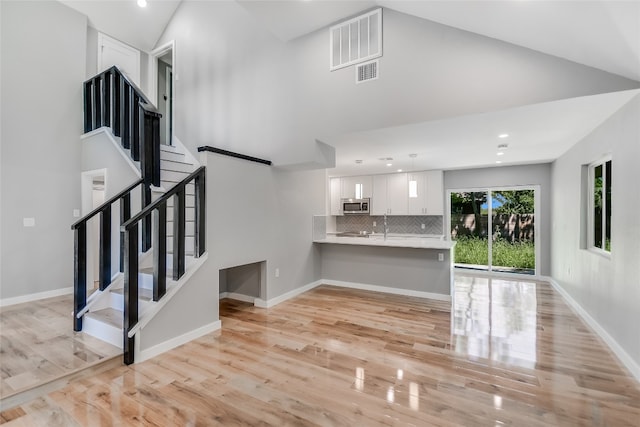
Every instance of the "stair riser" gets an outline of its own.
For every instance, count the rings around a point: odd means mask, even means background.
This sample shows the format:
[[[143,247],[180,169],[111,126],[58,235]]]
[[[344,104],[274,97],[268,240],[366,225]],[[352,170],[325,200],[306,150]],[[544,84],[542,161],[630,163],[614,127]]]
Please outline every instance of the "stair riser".
[[[83,322],[83,332],[87,334],[107,342],[121,349],[123,348],[123,330],[93,318],[85,314]]]
[[[194,237],[186,237],[185,244],[185,251],[188,253],[193,253],[194,245]],[[173,239],[171,238],[167,238],[167,252],[173,252]]]
[[[167,160],[180,162],[184,162],[185,158],[184,154],[180,153],[176,153],[167,151],[161,149],[160,156],[162,161],[163,160]]]
[[[193,221],[186,221],[185,224],[185,235],[188,237],[193,237],[195,234],[194,230],[195,228],[195,222]],[[167,237],[173,236],[173,222],[168,222],[167,225]]]
[[[190,221],[195,221],[195,209],[191,208],[187,208],[186,210],[185,208],[185,218],[187,222]],[[173,209],[167,209],[167,219],[168,223],[167,226],[168,228],[173,225],[168,222],[172,222],[174,216]]]
[[[160,167],[162,171],[176,171],[190,173],[194,170],[194,166],[188,163],[180,162],[182,161],[178,161],[162,160],[161,158],[161,167]]]
[[[161,180],[161,185],[165,190],[169,190],[179,183],[178,182]],[[194,195],[195,193],[195,187],[193,183],[191,183],[186,185],[186,194],[189,195]]]

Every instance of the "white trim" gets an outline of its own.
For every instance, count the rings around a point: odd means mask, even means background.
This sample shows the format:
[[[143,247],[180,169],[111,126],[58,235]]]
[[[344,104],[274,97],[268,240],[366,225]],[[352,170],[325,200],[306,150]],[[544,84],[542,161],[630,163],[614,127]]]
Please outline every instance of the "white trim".
[[[121,145],[115,138],[112,132],[111,128],[104,126],[82,135],[81,136],[82,140],[90,138],[100,133],[104,133],[112,143],[117,149],[117,150],[129,165],[139,179],[141,175],[140,169],[132,159]]]
[[[185,156],[185,161],[194,165],[194,170],[201,166],[200,162],[184,145],[175,134],[172,137],[172,147],[174,147]]]
[[[0,299],[0,307],[3,307],[29,302],[65,295],[73,294],[73,287],[66,287],[54,290],[41,292],[8,298]]]
[[[431,299],[442,301],[451,301],[451,295],[442,294],[420,291],[387,287],[383,286],[350,282],[331,280],[321,280],[322,284],[369,291],[379,292],[398,295]]]
[[[287,300],[295,297],[325,283],[326,282],[322,280],[318,280],[299,288],[297,288],[279,296],[268,300],[265,300],[260,298],[256,298],[254,302],[254,306],[261,308],[270,308]]]
[[[640,382],[640,366],[619,344],[578,302],[574,300],[572,296],[557,282],[551,277],[544,276],[544,280],[548,281],[551,285],[565,300],[572,309],[593,329],[608,346],[611,351],[616,355],[619,360],[631,373]]]
[[[246,295],[237,293],[229,292],[223,292],[219,294],[219,298],[220,300],[228,298],[231,299],[245,302],[253,304],[256,299],[256,297]]]
[[[458,267],[454,265],[454,274],[462,276],[477,276],[500,279],[543,282],[548,280],[547,276],[523,274],[523,273],[502,272],[498,271],[479,270],[469,269],[471,268]]]
[[[158,355],[173,349],[179,346],[213,332],[221,329],[221,320],[216,321],[193,330],[143,350],[140,349],[139,345],[136,346],[135,363],[141,363]],[[136,342],[141,341],[139,336]]]
[[[393,294],[445,301],[451,301],[451,296],[449,295],[403,289],[394,288],[375,285],[350,282],[322,279],[308,284],[300,288],[295,289],[284,294],[266,301],[259,298],[255,298],[254,305],[260,308],[270,308],[295,297],[310,290],[322,285],[328,285],[356,289]]]

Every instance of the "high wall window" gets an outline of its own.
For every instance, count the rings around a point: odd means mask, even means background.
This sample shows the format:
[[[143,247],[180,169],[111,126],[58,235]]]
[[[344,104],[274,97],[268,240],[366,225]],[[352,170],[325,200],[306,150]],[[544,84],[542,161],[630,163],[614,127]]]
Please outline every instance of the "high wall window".
[[[589,188],[590,192],[589,207],[589,247],[607,252],[611,252],[611,245],[612,179],[612,162],[610,157],[589,165]]]

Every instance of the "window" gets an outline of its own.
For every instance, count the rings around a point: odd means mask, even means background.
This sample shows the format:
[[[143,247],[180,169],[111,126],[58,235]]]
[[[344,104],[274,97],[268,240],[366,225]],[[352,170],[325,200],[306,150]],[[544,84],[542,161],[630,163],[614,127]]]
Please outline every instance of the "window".
[[[611,233],[612,165],[610,157],[589,165],[589,189],[590,193],[589,204],[589,247],[609,253],[611,250]]]

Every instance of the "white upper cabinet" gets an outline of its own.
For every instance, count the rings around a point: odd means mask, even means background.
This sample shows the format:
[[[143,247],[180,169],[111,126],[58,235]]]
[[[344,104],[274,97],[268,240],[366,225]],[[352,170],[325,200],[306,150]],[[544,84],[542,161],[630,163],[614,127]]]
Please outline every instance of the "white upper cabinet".
[[[342,209],[341,198],[341,178],[335,177],[337,178],[330,178],[330,214],[334,216],[343,215]]]
[[[373,177],[373,191],[371,203],[371,215],[408,215],[408,199],[406,191],[407,185],[407,173],[398,173],[387,175],[377,175]]]
[[[444,215],[443,180],[443,173],[440,169],[432,171],[418,172],[408,174],[408,183],[407,190],[409,215]]]
[[[437,216],[444,215],[443,170],[433,170],[423,172],[386,174],[382,175],[335,178],[330,178],[330,193],[331,215],[343,215],[341,198],[371,198],[370,215],[432,215]]]
[[[341,198],[357,199],[366,198],[370,198],[372,194],[372,176],[357,176],[355,177],[341,177],[341,183],[342,187],[341,192]]]

